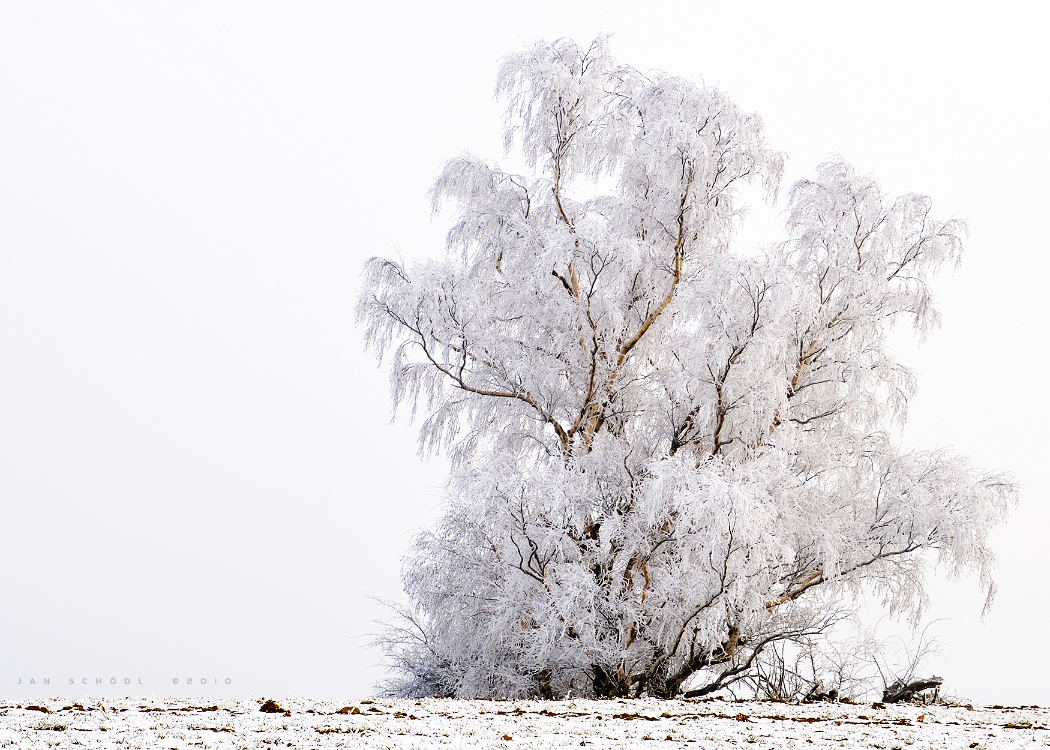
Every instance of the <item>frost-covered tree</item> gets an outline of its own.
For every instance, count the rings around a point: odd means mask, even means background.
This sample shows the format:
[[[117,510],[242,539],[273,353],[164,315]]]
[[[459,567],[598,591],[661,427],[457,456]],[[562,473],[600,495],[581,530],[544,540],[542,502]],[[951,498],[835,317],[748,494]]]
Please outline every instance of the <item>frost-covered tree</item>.
[[[567,40],[541,42],[502,60],[495,91],[508,101],[505,148],[519,148],[532,175],[518,175],[468,154],[447,161],[431,192],[434,209],[450,203],[456,211],[444,258],[408,264],[377,257],[368,262],[358,311],[369,347],[389,362],[393,402],[422,412],[421,449],[447,452],[453,463],[444,514],[434,529],[418,536],[405,564],[404,581],[412,605],[383,638],[400,694],[468,696],[675,695],[689,677],[703,670],[709,692],[746,674],[767,645],[821,630],[828,599],[872,586],[894,611],[916,615],[925,605],[924,570],[931,556],[952,575],[976,572],[991,601],[989,533],[1016,498],[1010,477],[976,471],[967,459],[946,451],[902,451],[887,432],[903,419],[915,379],[887,350],[887,334],[903,319],[922,337],[938,323],[928,280],[961,256],[963,224],[934,218],[928,197],[910,194],[888,201],[875,182],[841,161],[830,161],[786,192],[786,241],[758,252],[733,252],[730,244],[745,182],[777,194],[785,157],[767,145],[759,116],[742,111],[719,90],[690,80],[617,66],[601,37],[585,50]]]

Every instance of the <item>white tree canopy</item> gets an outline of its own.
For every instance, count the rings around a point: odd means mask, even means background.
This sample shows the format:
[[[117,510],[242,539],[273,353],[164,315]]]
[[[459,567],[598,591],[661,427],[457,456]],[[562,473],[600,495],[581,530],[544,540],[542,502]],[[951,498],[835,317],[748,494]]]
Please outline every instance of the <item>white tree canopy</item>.
[[[925,605],[924,574],[929,550],[951,575],[976,573],[992,601],[990,531],[1017,497],[1009,476],[979,472],[951,451],[901,451],[887,431],[904,420],[915,377],[887,349],[887,334],[904,319],[923,337],[938,324],[929,283],[936,271],[960,259],[965,226],[933,218],[928,197],[911,194],[888,200],[875,181],[839,160],[787,190],[786,241],[757,253],[732,251],[741,185],[754,182],[777,194],[785,157],[767,145],[759,116],[742,111],[719,90],[687,79],[616,65],[601,37],[585,50],[570,41],[540,42],[502,61],[495,91],[508,100],[505,147],[520,149],[532,174],[519,176],[468,154],[448,160],[431,191],[435,211],[448,202],[456,211],[445,258],[408,265],[377,257],[368,262],[358,310],[368,344],[389,366],[393,401],[425,415],[419,432],[423,452],[446,451],[454,459],[445,514],[435,529],[419,535],[405,564],[405,585],[414,606],[385,638],[400,693],[474,696],[675,694],[697,669],[713,671],[711,690],[744,675],[767,644],[821,627],[824,598],[869,583],[894,610],[916,615]]]

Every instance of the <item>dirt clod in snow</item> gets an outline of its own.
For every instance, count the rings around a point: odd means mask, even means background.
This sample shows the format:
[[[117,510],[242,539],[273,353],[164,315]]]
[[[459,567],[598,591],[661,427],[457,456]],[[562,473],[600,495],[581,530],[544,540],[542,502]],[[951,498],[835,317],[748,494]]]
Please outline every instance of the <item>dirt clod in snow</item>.
[[[259,710],[265,713],[288,713],[285,708],[280,707],[273,699],[269,699],[262,704]]]

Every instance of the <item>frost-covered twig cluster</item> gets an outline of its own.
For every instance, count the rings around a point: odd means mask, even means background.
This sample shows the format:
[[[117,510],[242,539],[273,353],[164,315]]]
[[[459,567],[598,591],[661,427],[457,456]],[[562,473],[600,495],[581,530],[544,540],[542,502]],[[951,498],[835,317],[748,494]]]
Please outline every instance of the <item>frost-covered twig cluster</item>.
[[[404,584],[413,604],[382,638],[397,677],[390,687],[395,694],[473,697],[674,695],[700,669],[711,679],[694,690],[704,694],[752,674],[763,651],[823,630],[829,600],[869,584],[894,611],[917,615],[925,604],[924,557],[931,549],[949,574],[976,573],[992,601],[990,532],[1016,498],[1010,477],[980,472],[951,451],[903,451],[888,437],[889,426],[903,421],[915,378],[888,352],[887,334],[901,320],[925,336],[937,323],[929,282],[939,268],[959,262],[965,228],[959,221],[936,219],[926,196],[885,197],[875,181],[839,160],[787,190],[786,240],[757,254],[732,251],[741,185],[756,182],[775,195],[785,159],[765,142],[760,117],[742,111],[716,88],[662,73],[645,73],[615,64],[602,37],[585,50],[567,40],[537,43],[502,62],[496,92],[507,99],[506,147],[521,149],[532,175],[517,175],[469,154],[450,159],[431,190],[435,210],[448,203],[457,210],[444,259],[408,264],[370,259],[358,310],[369,347],[389,363],[393,401],[422,413],[421,449],[450,453],[454,467],[442,520],[416,540],[405,565]]]

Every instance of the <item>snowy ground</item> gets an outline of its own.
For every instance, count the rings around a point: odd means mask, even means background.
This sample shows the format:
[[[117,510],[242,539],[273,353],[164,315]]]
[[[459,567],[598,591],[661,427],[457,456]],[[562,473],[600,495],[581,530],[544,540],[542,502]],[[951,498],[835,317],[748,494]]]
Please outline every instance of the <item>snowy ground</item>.
[[[1050,746],[1050,710],[1028,707],[885,706],[821,703],[799,705],[763,702],[629,700],[540,702],[524,701],[363,701],[353,704],[295,699],[276,701],[285,713],[261,713],[259,701],[214,701],[144,698],[73,701],[60,699],[0,705],[0,747],[53,748],[69,747],[146,748],[336,748],[495,748],[501,750],[584,747],[661,749],[670,747],[719,748],[730,744],[809,748],[824,746],[864,748],[1010,748]]]

